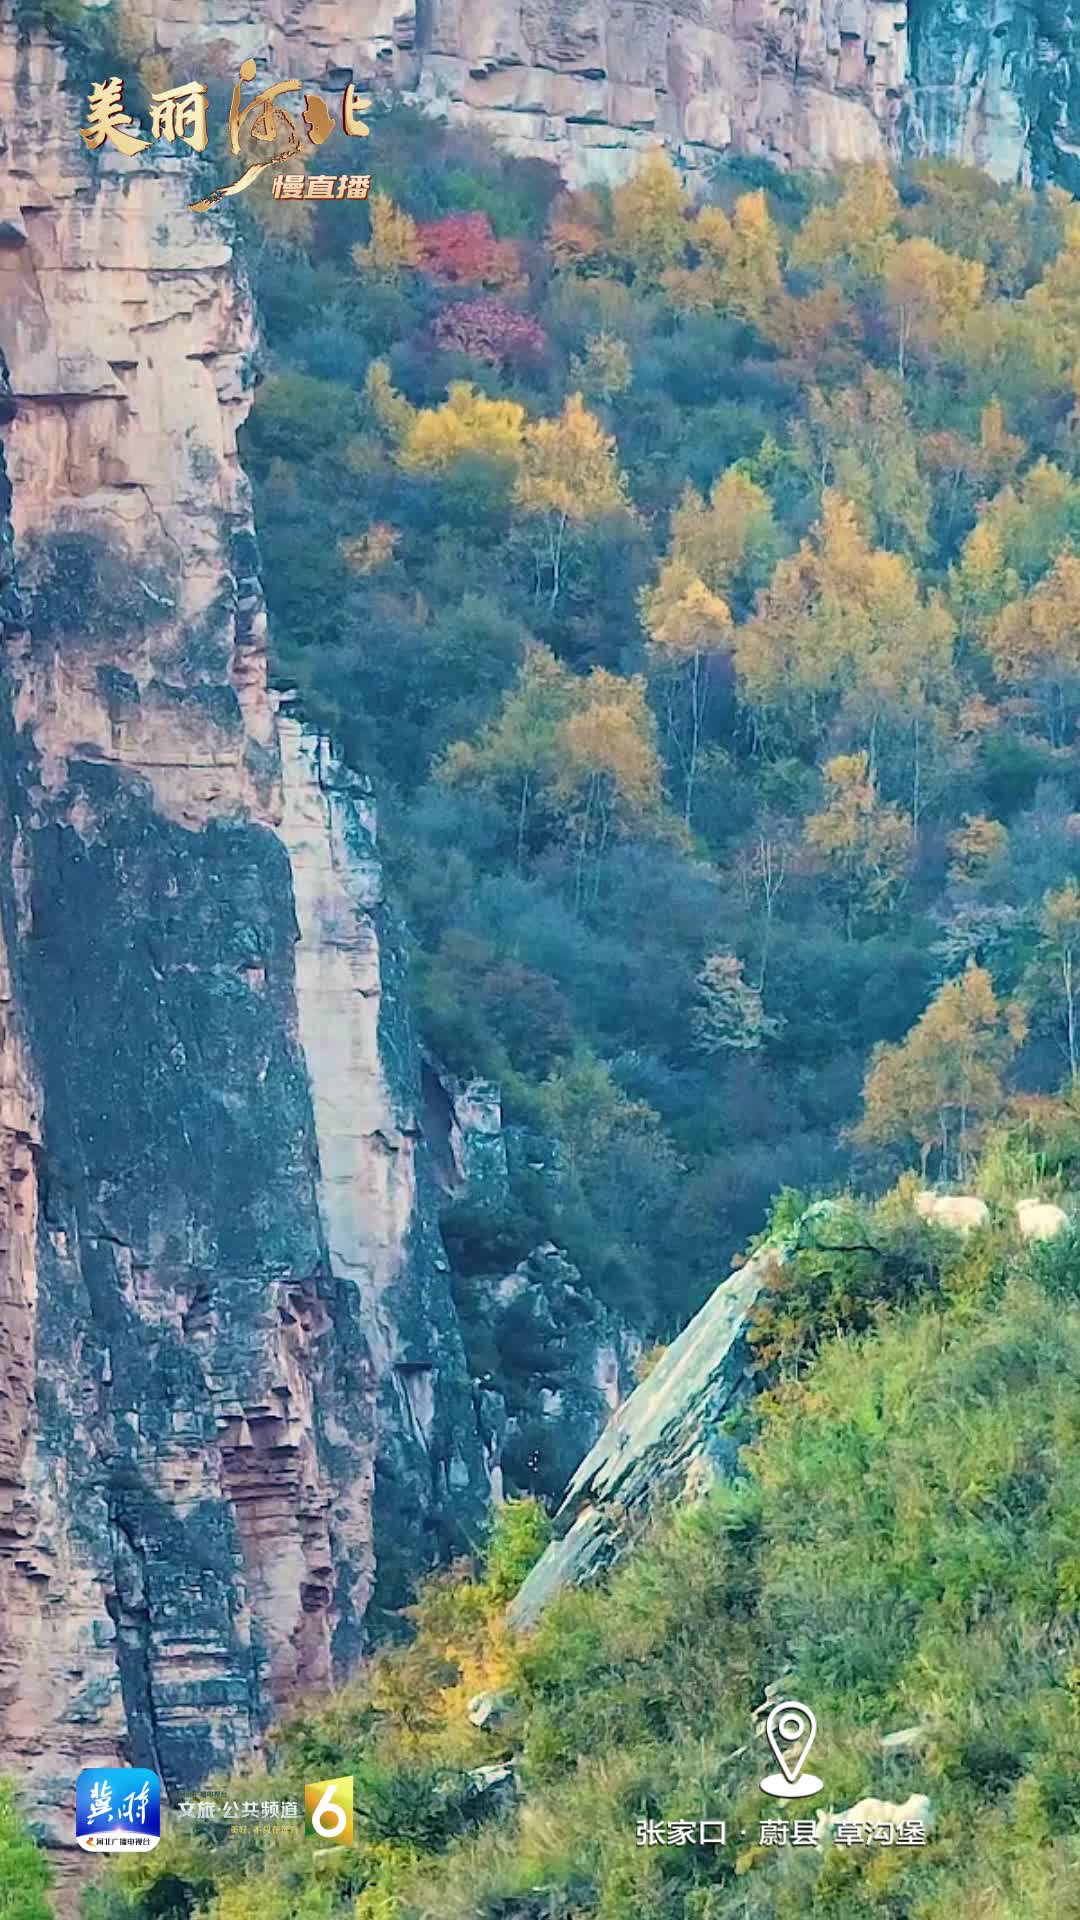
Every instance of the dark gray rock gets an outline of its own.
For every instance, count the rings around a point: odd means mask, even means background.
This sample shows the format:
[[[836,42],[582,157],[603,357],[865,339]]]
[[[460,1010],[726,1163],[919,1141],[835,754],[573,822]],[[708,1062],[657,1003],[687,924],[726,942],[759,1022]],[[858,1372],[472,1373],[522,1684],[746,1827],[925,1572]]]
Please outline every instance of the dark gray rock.
[[[534,1624],[554,1595],[566,1585],[585,1583],[616,1563],[633,1544],[653,1513],[663,1504],[703,1491],[716,1476],[733,1472],[737,1445],[725,1430],[725,1419],[743,1404],[751,1391],[750,1356],[745,1338],[746,1322],[760,1293],[784,1255],[766,1248],[719,1286],[704,1307],[615,1414],[574,1475],[556,1519],[559,1533],[527,1578],[508,1611],[510,1625],[520,1628]]]

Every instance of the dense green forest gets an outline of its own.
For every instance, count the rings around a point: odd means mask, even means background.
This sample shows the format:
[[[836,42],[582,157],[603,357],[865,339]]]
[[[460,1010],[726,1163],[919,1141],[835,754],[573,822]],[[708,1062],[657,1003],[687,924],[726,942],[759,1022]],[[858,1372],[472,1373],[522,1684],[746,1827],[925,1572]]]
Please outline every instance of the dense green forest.
[[[464,1305],[471,1278],[503,1269],[542,1237],[566,1247],[594,1290],[645,1336],[663,1339],[686,1322],[784,1190],[861,1190],[831,1251],[803,1249],[758,1305],[741,1478],[653,1534],[605,1585],[562,1597],[528,1637],[503,1625],[503,1607],[547,1535],[544,1504],[522,1499],[501,1510],[485,1560],[437,1575],[420,1593],[409,1644],[385,1649],[360,1684],[276,1732],[272,1779],[241,1796],[354,1774],[358,1842],[316,1858],[304,1841],[179,1825],[86,1898],[87,1920],[1048,1920],[1080,1911],[1080,1266],[1075,1236],[1026,1248],[1010,1207],[1080,1186],[1080,209],[949,165],[779,177],[755,162],[717,167],[703,205],[661,155],[615,192],[563,194],[553,176],[394,111],[373,126],[375,195],[353,209],[254,207],[245,242],[269,345],[243,458],[254,483],[279,682],[377,783],[382,843],[412,941],[412,988],[432,1054],[454,1071],[499,1081],[509,1124],[550,1143],[546,1175],[516,1172],[513,1204],[499,1216],[452,1208],[444,1224]],[[928,1792],[930,1844],[920,1849],[765,1849],[757,1844],[761,1748],[749,1736],[769,1684],[815,1702],[831,1802]],[[914,1216],[913,1177],[970,1184],[992,1204],[992,1223],[962,1242]],[[637,1847],[640,1820],[716,1815],[730,1823],[731,1848]],[[465,1704],[479,1689],[509,1696],[509,1717],[491,1733],[469,1723]],[[472,1770],[514,1758],[514,1804]],[[783,1192],[771,1220],[778,1234],[802,1202]]]

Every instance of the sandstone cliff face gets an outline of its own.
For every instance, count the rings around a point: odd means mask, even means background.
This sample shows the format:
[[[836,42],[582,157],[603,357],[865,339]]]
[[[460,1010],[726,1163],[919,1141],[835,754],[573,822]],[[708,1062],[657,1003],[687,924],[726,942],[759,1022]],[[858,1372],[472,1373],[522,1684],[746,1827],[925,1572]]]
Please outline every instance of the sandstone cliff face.
[[[416,1119],[418,1069],[407,1028],[394,1014],[398,965],[361,809],[286,725],[281,738],[265,685],[265,626],[248,498],[234,443],[252,383],[252,312],[222,225],[192,220],[181,162],[87,157],[59,49],[18,35],[8,6],[0,7],[0,337],[15,406],[0,395],[22,603],[9,586],[8,545],[0,553],[0,1506],[0,1744],[55,1842],[68,1845],[74,1774],[122,1754],[152,1764],[176,1787],[251,1751],[275,1702],[324,1684],[356,1658],[377,1574],[429,1553],[446,1527],[478,1518],[488,1488]]]
[[[587,0],[580,5],[541,0],[434,0],[429,23],[420,37],[417,90],[421,99],[442,106],[451,120],[481,125],[521,153],[554,160],[572,184],[624,175],[642,149],[662,138],[693,168],[711,151],[759,154],[793,166],[872,158],[883,151],[899,106],[906,75],[905,6],[894,0],[814,0],[798,9],[774,0],[707,0],[704,6],[632,0]]]
[[[1080,65],[1073,0],[820,0],[703,0],[579,0],[425,0],[375,0],[359,16],[341,0],[271,1],[266,8],[239,9],[228,0],[176,0],[165,15],[148,0],[131,0],[127,12],[137,39],[193,72],[230,72],[249,53],[275,78],[288,74],[334,90],[351,78],[404,94],[441,119],[484,131],[518,155],[549,161],[573,186],[625,178],[648,148],[662,141],[674,150],[691,176],[718,153],[759,155],[783,166],[822,166],[902,152],[944,154],[982,167],[997,178],[1080,185]]]
[[[760,153],[784,165],[823,165],[883,154],[899,112],[906,78],[906,6],[903,0],[812,0],[795,8],[783,0],[579,0],[432,0],[418,8],[393,0],[378,0],[359,17],[339,0],[314,0],[299,9],[275,0],[254,19],[240,18],[224,0],[179,0],[164,19],[142,0],[136,14],[147,42],[165,53],[198,54],[204,66],[208,46],[232,61],[250,52],[277,76],[288,73],[333,86],[354,76],[404,92],[441,118],[491,134],[512,152],[555,164],[572,185],[623,178],[660,139],[673,147],[691,170],[716,152]]]

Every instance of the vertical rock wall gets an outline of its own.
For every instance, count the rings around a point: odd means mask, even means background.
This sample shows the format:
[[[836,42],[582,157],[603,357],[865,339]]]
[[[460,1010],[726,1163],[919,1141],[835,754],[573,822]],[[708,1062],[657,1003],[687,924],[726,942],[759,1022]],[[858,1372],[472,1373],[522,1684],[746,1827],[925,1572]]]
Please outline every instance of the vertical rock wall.
[[[193,72],[251,54],[276,78],[290,74],[332,87],[353,76],[404,93],[440,119],[488,133],[517,155],[548,161],[574,185],[627,177],[647,149],[666,141],[691,171],[726,151],[767,156],[782,165],[824,165],[881,156],[888,148],[901,106],[907,71],[906,0],[808,0],[797,8],[782,0],[499,0],[426,0],[423,6],[384,0],[358,11],[337,0],[311,0],[299,8],[277,0],[244,16],[223,0],[178,0],[165,17],[146,0],[134,0],[131,12],[147,42]]]
[[[476,1446],[477,1417],[448,1280],[448,1263],[436,1229],[437,1181],[431,1146],[421,1126],[421,1070],[402,974],[400,935],[384,897],[372,794],[284,704],[279,716],[284,796],[280,834],[289,852],[299,924],[296,971],[299,1034],[310,1076],[320,1159],[320,1206],[333,1270],[357,1288],[377,1385],[380,1444],[375,1463],[375,1513],[378,1542],[377,1599],[382,1607],[402,1603],[414,1568],[466,1539],[479,1521],[490,1492],[489,1476]]]
[[[11,400],[0,394],[11,495],[0,503],[14,533],[24,603],[0,582],[0,1742],[54,1841],[70,1845],[74,1777],[82,1765],[124,1756],[155,1765],[175,1788],[252,1751],[273,1705],[345,1671],[360,1649],[380,1553],[376,1482],[388,1481],[407,1523],[388,1537],[386,1563],[417,1562],[448,1528],[478,1519],[487,1483],[409,1101],[410,1035],[391,1016],[399,982],[363,917],[376,883],[372,849],[331,804],[284,829],[279,735],[265,686],[265,624],[248,496],[234,440],[249,403],[255,330],[224,222],[192,219],[181,161],[86,154],[77,134],[84,102],[66,87],[63,52],[18,30],[7,0],[0,7],[0,346],[10,367]]]
[[[782,165],[820,165],[873,158],[885,151],[900,103],[906,71],[906,8],[901,0],[813,0],[797,9],[778,0],[706,0],[703,6],[679,0],[590,0],[571,6],[560,0],[433,0],[417,34],[419,95],[462,124],[479,124],[521,153],[553,159],[573,184],[623,177],[644,149],[662,138],[692,168],[727,150],[770,157]]]
[[[946,155],[982,168],[1002,181],[1056,181],[1075,192],[1080,191],[1080,14],[1069,0],[943,0],[910,0],[910,29],[913,81],[904,128],[905,143],[912,151]]]

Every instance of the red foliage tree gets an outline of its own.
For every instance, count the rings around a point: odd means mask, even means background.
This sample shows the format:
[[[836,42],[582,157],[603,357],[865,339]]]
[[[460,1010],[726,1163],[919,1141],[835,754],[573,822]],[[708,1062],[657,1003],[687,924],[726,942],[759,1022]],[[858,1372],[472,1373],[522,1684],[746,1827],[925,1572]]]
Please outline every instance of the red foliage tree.
[[[437,347],[459,352],[488,362],[519,365],[538,360],[547,350],[547,337],[541,325],[532,317],[498,298],[483,296],[444,309],[434,322],[433,335]]]
[[[421,267],[431,276],[448,284],[478,284],[490,288],[506,288],[519,283],[522,277],[519,251],[515,241],[498,241],[485,212],[450,214],[418,225],[417,232]]]

